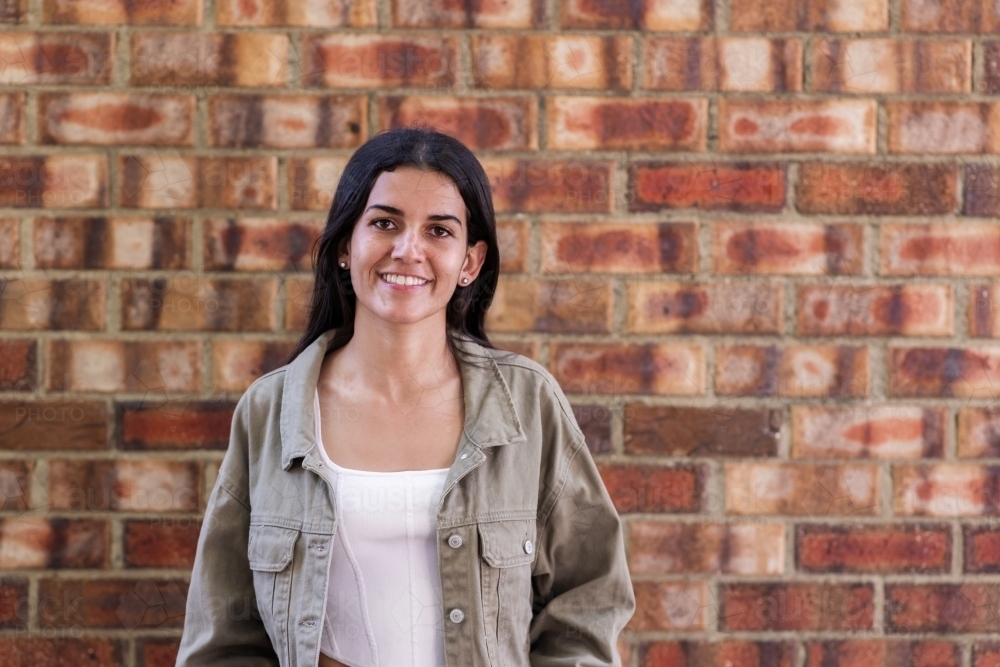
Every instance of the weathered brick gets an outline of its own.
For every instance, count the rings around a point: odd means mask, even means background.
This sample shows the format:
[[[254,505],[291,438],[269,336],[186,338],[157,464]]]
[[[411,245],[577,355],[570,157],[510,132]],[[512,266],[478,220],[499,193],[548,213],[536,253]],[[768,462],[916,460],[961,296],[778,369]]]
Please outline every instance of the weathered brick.
[[[796,458],[863,458],[896,459],[938,458],[943,456],[948,415],[945,408],[892,405],[861,405],[846,407],[818,406],[796,406],[791,407],[792,423],[792,456]]]
[[[497,97],[385,96],[379,100],[379,126],[381,130],[416,125],[428,126],[455,137],[473,150],[538,149],[537,127],[538,123],[537,100],[533,97]]]
[[[158,460],[102,460],[54,459],[50,461],[49,496],[52,509],[81,511],[170,512],[191,512],[199,508],[201,473],[198,462]]]
[[[38,384],[38,366],[37,341],[6,338],[0,341],[0,390],[11,391],[36,391]],[[0,444],[5,439],[0,435]],[[11,404],[9,398],[5,405]]]
[[[66,2],[62,0],[42,0],[42,21],[46,23],[69,24],[195,26],[202,24],[203,12],[203,0],[177,0],[166,5],[155,2],[130,2],[126,0],[89,0],[85,2]]]
[[[49,361],[46,388],[53,391],[139,392],[193,392],[201,389],[201,344],[196,342],[131,341],[97,339],[46,340],[46,357]]]
[[[707,582],[674,582],[638,581],[633,584],[636,606],[635,612],[625,627],[626,632],[659,631],[675,630],[688,631],[704,630],[706,621],[705,616],[711,609]]]
[[[392,27],[409,28],[535,28],[543,26],[545,9],[542,0],[463,0],[459,2],[452,0],[391,0],[391,9]]]
[[[547,99],[548,123],[547,127],[548,147],[555,149],[582,150],[677,150],[705,151],[708,100],[617,98],[557,97]]]
[[[103,402],[62,400],[26,401],[7,400],[0,405],[0,447],[5,451],[37,451],[41,450],[80,451],[106,450],[108,446],[108,425],[107,408]],[[3,353],[10,349],[0,348]]]
[[[892,583],[885,586],[885,628],[888,633],[943,633],[1000,632],[1000,616],[995,612],[1000,585],[988,583],[947,584],[916,584]]]
[[[303,61],[304,85],[314,87],[382,88],[407,87],[439,88],[452,86],[458,81],[458,38],[450,36],[438,37],[412,37],[401,35],[318,34],[303,36]]]
[[[892,641],[855,639],[857,640],[830,640],[809,642],[805,647],[806,659],[805,667],[901,667],[908,664],[917,667],[960,667],[962,663],[962,651],[959,644],[939,641]]]
[[[27,630],[28,624],[28,580],[24,578],[7,576],[0,579],[0,628],[7,629],[16,629],[22,632]]]
[[[837,516],[873,516],[878,514],[879,472],[877,466],[864,464],[808,464],[748,462],[728,463],[724,463],[726,495],[725,510],[728,514],[742,515]]]
[[[626,328],[631,333],[670,333],[745,334],[781,332],[782,294],[779,286],[756,283],[691,283],[638,281],[627,283],[628,306]]]
[[[1000,667],[1000,643],[994,642],[979,642],[973,645],[972,652],[972,667]]]
[[[784,566],[784,525],[780,523],[756,523],[738,524],[704,523],[697,524],[659,521],[634,521],[629,523],[630,560],[628,569],[635,574],[666,574],[713,573],[749,575],[782,574]]]
[[[106,155],[73,153],[61,155],[36,155],[0,156],[0,207],[59,208],[81,208],[106,207],[109,203],[108,163]]]
[[[887,106],[888,120],[888,147],[890,152],[900,153],[955,154],[973,153],[1000,153],[1000,133],[995,128],[1000,121],[1000,105],[987,103],[947,102],[889,102]]]
[[[47,144],[75,144],[98,145],[136,144],[159,146],[176,145],[193,146],[194,130],[195,98],[190,95],[155,95],[135,93],[72,93],[68,94],[42,94],[39,98],[39,125],[41,142]]]
[[[800,524],[796,526],[795,541],[796,567],[801,572],[904,573],[945,573],[950,571],[952,546],[950,529],[943,525],[925,526],[910,524],[872,526]]]
[[[722,274],[738,273],[772,275],[855,275],[862,273],[864,252],[863,226],[855,224],[842,224],[724,221],[712,223],[712,245],[713,271]]]
[[[964,573],[1000,573],[1000,532],[995,525],[964,525],[963,529],[964,559]]]
[[[626,454],[693,457],[718,456],[775,457],[782,426],[781,410],[771,409],[729,408],[718,406],[708,408],[646,405],[641,403],[628,403],[624,408],[624,450]]]
[[[284,331],[304,331],[312,310],[312,302],[315,297],[314,292],[314,280],[310,277],[289,276],[283,279],[285,296],[284,303],[285,318],[284,323]]]
[[[1000,479],[1000,468],[968,463],[938,463],[918,465],[896,465],[893,470],[893,509],[896,514],[914,516],[944,516],[951,517],[996,514],[1000,508],[998,479]]]
[[[920,284],[870,285],[803,285],[798,288],[798,311],[797,333],[801,335],[833,335],[866,336],[901,335],[920,336],[945,336],[953,334],[954,295],[952,285]]]
[[[185,606],[188,583],[182,580],[146,579],[90,579],[46,578],[39,581],[38,595],[41,599],[59,601],[55,604],[39,606],[37,620],[40,628],[61,628],[77,632],[85,628],[93,628],[139,632],[153,630],[180,629],[184,626]]]
[[[535,35],[475,34],[471,36],[472,76],[477,87],[491,89],[549,89],[632,90],[632,36],[570,35],[565,34]]]
[[[701,642],[690,641],[668,642],[663,641],[643,642],[639,645],[639,667],[794,667],[797,663],[795,645],[791,642],[751,641],[745,640],[722,640],[724,641]]]
[[[0,24],[17,24],[27,19],[28,9],[28,4],[27,0],[3,0],[0,4]]]
[[[939,275],[992,276],[1000,274],[1000,228],[990,223],[964,222],[960,225],[945,222],[924,224],[888,223],[881,226],[881,252],[880,273],[884,275]]]
[[[573,404],[571,407],[573,415],[585,437],[586,444],[591,454],[611,453],[612,449],[611,435],[612,425],[612,408],[597,404]]]
[[[25,140],[24,123],[24,111],[25,97],[23,93],[10,93],[8,94],[0,94],[0,144],[23,144]]]
[[[0,269],[15,269],[21,266],[20,252],[19,248],[20,244],[20,221],[16,218],[0,218]]]
[[[335,157],[321,157],[299,158],[291,157],[288,162],[288,196],[290,209],[305,210],[328,211],[341,175],[347,163],[347,158]]]
[[[956,212],[957,166],[947,164],[891,163],[835,163],[809,162],[801,165],[796,197],[799,210],[804,213],[853,214],[924,215],[943,214]]]
[[[1000,42],[996,41],[986,42],[983,46],[983,64],[984,72],[979,91],[985,94],[995,94],[1000,93]]]
[[[972,49],[971,40],[831,39],[820,38],[813,41],[812,58],[813,70],[812,87],[815,91],[837,93],[958,93],[970,91],[972,78]]]
[[[1000,288],[996,285],[988,284],[970,286],[969,292],[968,318],[969,322],[969,335],[976,337],[1000,337]]]
[[[108,558],[110,551],[110,530],[107,522],[103,520],[56,518],[49,519],[36,516],[23,516],[15,518],[0,519],[0,568],[9,569],[39,568],[58,569],[103,569],[108,567]]]
[[[719,395],[779,396],[786,397],[827,396],[867,396],[870,374],[867,347],[839,345],[812,345],[764,346],[735,345],[716,347],[715,392]]]
[[[965,166],[965,184],[963,214],[973,216],[995,217],[1000,214],[1000,191],[998,191],[998,182],[1000,182],[1000,168],[989,164],[982,164],[970,163]]]
[[[787,92],[802,90],[802,41],[797,39],[784,39],[713,37],[670,38],[658,37],[647,37],[644,42],[643,88],[654,90],[695,91]]]
[[[129,278],[118,283],[121,297],[121,330],[192,331],[228,331],[235,332],[272,331],[276,329],[277,319],[274,311],[279,282],[274,278],[257,277],[249,280],[235,279],[182,278]]]
[[[101,331],[105,325],[104,317],[106,290],[104,281],[78,278],[57,279],[31,278],[14,279],[0,278],[0,320],[5,330],[66,330]]]
[[[1000,458],[1000,408],[992,407],[964,407],[959,411],[957,432],[958,446],[958,456],[965,458]]]
[[[37,507],[38,503],[32,502],[32,494],[34,489],[42,485],[35,469],[35,460],[18,460],[7,458],[0,461],[0,510],[20,512]],[[2,627],[3,615],[3,605],[0,601],[0,627]]]
[[[118,403],[115,407],[117,445],[120,450],[194,450],[199,449],[222,450],[227,449],[233,413],[234,404],[224,401],[186,402],[182,407],[172,407],[169,403],[161,406],[150,407],[141,403]]]
[[[560,4],[559,26],[563,28],[634,29],[646,31],[695,31],[710,30],[714,25],[714,5],[708,0],[652,0],[642,3],[612,2],[602,2],[594,0],[567,0]]]
[[[573,279],[567,280],[513,280],[504,278],[499,281],[496,292],[486,317],[486,327],[489,332],[522,332],[537,331],[555,333],[610,333],[613,310],[613,298],[612,285],[606,281]]]
[[[875,100],[797,100],[787,101],[727,99],[721,98],[718,104],[719,150],[726,152],[783,152],[820,151],[840,153],[875,153],[877,109]]]
[[[703,346],[684,344],[629,343],[574,343],[552,342],[550,346],[550,370],[567,393],[623,395],[628,394],[697,395],[705,392],[705,356]]]
[[[774,582],[770,583],[724,583],[720,585],[719,628],[726,631],[812,631],[829,630],[850,631],[872,629],[874,620],[874,593],[872,584],[835,584]]]
[[[147,638],[137,638],[135,643],[136,647],[136,667],[175,667],[180,645],[180,638],[171,639]]]
[[[766,32],[774,31],[859,32],[882,31],[888,29],[888,0],[733,0],[730,9],[730,28],[735,31]]]
[[[145,208],[202,208],[277,209],[277,157],[206,157],[172,155],[156,153],[119,156],[120,185],[119,190],[119,204],[126,207]]]
[[[74,217],[44,218],[35,218],[33,230],[33,244],[35,267],[48,269],[182,269],[191,267],[188,249],[191,220],[186,218],[94,217]]]
[[[613,181],[614,163],[609,161],[496,158],[484,158],[480,161],[489,178],[496,212],[500,213],[565,212],[611,212],[614,202]]]
[[[509,341],[498,340],[496,344],[499,349],[514,352],[540,362],[540,341],[508,340]],[[584,423],[580,422],[581,429],[584,429]]]
[[[244,392],[252,382],[262,375],[287,363],[287,358],[294,348],[294,343],[283,341],[274,341],[214,340],[212,344],[212,365],[213,369],[212,390],[221,391]]]
[[[130,84],[134,86],[197,86],[282,87],[286,83],[289,41],[287,35],[241,33],[219,34],[155,32],[132,35]]]
[[[343,27],[366,28],[373,28],[377,26],[376,0],[331,0],[321,3],[302,3],[291,0],[271,0],[265,3],[249,3],[238,0],[218,0],[215,5],[216,9],[216,24],[220,26],[261,27],[277,27],[282,26],[316,28],[339,28]]]
[[[30,667],[44,665],[51,667],[115,667],[125,664],[125,639],[90,638],[38,637],[13,636],[0,639],[0,654],[5,656],[5,664],[9,667]]]
[[[124,521],[123,538],[124,542],[123,549],[125,566],[130,567],[190,568],[194,565],[195,552],[201,526],[201,520],[182,518],[178,519],[133,520]]]
[[[635,162],[629,167],[629,211],[651,211],[674,208],[696,208],[708,210],[726,210],[742,212],[778,212],[784,208],[786,192],[786,168],[784,164],[762,163],[691,163]]]
[[[672,466],[674,467],[631,464],[598,464],[599,472],[618,513],[655,512],[665,513],[696,512],[701,511],[706,473],[705,468],[689,465]]]
[[[323,221],[288,221],[271,218],[252,218],[232,219],[212,218],[204,221],[204,265],[206,269],[221,271],[293,271],[310,270],[312,266],[311,250],[323,230]]]
[[[966,349],[935,347],[909,347],[905,348],[889,348],[888,354],[889,396],[990,398],[996,396],[996,388],[1000,382],[1000,347]]]
[[[281,96],[227,95],[210,97],[208,107],[209,145],[223,147],[326,148],[356,147],[365,139],[367,123],[366,101],[362,97],[285,95]]]
[[[1000,8],[988,0],[901,0],[901,27],[903,31],[918,32],[968,33],[992,33],[1000,29]]]
[[[527,264],[528,240],[530,232],[528,222],[522,219],[499,219],[497,223],[496,231],[501,260],[500,270],[502,274],[521,273],[525,271]]]
[[[116,37],[114,33],[73,32],[1,32],[0,37],[0,84],[11,85],[52,84],[100,85],[109,83],[112,67],[112,54],[115,49]]]
[[[625,221],[616,222],[602,221],[583,224],[576,222],[543,222],[541,232],[541,270],[546,273],[637,273],[650,274],[673,273],[693,273],[697,267],[697,225],[693,223],[662,222],[654,224]]]

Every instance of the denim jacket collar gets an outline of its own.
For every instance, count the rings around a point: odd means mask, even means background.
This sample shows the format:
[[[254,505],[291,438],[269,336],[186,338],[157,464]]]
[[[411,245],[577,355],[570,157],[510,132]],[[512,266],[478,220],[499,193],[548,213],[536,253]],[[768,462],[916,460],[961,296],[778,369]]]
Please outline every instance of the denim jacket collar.
[[[456,338],[457,347],[464,352],[480,359],[483,367],[474,366],[457,359],[462,377],[465,409],[464,434],[478,447],[489,447],[526,442],[526,437],[515,409],[511,394],[490,350],[457,333]],[[282,468],[287,471],[294,459],[305,456],[316,444],[314,432],[315,419],[313,398],[323,360],[327,352],[345,344],[350,337],[344,330],[330,329],[322,334],[286,367],[280,416],[280,430],[282,445]]]

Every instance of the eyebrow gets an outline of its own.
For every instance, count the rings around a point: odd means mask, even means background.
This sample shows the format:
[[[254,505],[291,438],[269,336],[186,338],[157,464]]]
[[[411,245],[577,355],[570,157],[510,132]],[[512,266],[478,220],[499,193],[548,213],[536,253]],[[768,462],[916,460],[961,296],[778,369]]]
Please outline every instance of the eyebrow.
[[[373,209],[379,209],[384,211],[393,215],[401,216],[405,215],[402,210],[388,205],[374,204],[365,209],[365,213]],[[453,220],[461,226],[461,221],[456,217],[452,215],[442,214],[437,214],[435,215],[429,215],[427,219],[429,220],[436,221]]]

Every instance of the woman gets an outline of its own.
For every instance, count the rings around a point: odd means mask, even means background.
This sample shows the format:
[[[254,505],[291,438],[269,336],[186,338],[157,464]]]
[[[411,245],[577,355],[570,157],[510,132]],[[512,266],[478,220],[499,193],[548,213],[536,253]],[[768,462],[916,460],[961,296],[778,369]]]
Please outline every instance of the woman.
[[[467,148],[446,134],[406,127],[377,135],[357,150],[344,168],[316,254],[314,296],[307,330],[285,365],[255,380],[236,405],[229,445],[204,515],[189,591],[177,667],[204,665],[290,665],[314,667],[512,667],[621,665],[615,640],[636,607],[625,558],[621,524],[562,391],[544,367],[523,356],[497,351],[487,339],[483,323],[498,280],[499,256],[489,182],[480,164]]]

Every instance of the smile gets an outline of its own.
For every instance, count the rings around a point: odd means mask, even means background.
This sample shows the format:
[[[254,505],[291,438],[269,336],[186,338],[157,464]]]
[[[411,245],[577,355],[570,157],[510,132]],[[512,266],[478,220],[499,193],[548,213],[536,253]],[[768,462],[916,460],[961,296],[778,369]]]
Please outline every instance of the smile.
[[[409,276],[404,276],[396,274],[386,273],[388,274],[379,274],[382,281],[390,284],[402,286],[420,286],[430,282],[427,280],[421,279]]]

